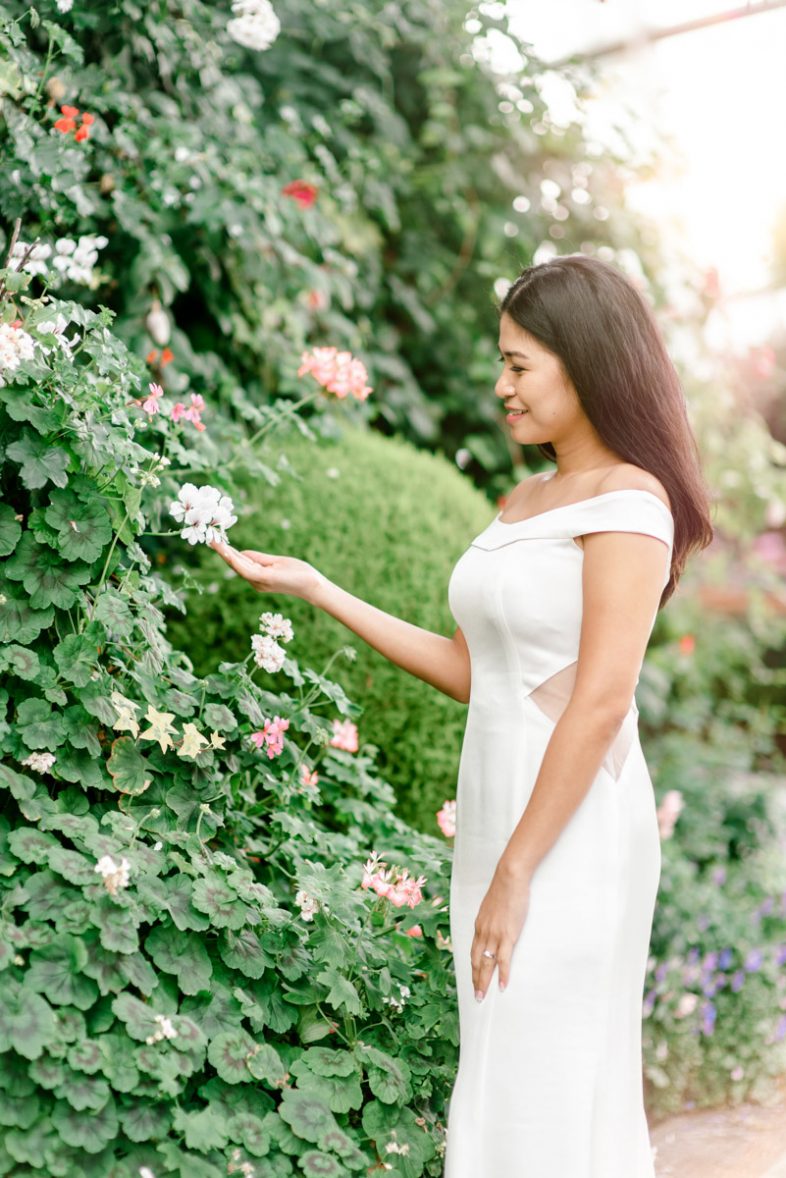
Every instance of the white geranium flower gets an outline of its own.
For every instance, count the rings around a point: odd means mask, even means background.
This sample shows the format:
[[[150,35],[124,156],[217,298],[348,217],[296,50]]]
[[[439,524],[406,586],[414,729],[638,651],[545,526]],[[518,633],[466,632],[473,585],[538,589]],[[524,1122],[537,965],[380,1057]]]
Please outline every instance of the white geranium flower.
[[[4,386],[6,373],[16,370],[22,362],[33,359],[35,352],[35,340],[20,326],[15,326],[11,323],[0,323],[0,387]]]
[[[118,865],[110,855],[105,855],[97,861],[94,871],[102,875],[108,892],[112,895],[116,894],[119,889],[128,887],[129,883],[130,865],[127,859],[123,857]]]
[[[209,543],[215,539],[227,543],[226,529],[237,521],[237,516],[233,514],[233,503],[230,497],[222,494],[218,489],[208,485],[200,488],[191,483],[186,483],[180,489],[177,500],[171,503],[169,510],[176,520],[184,524],[180,537],[193,545],[197,543]]]
[[[281,613],[263,612],[259,620],[260,629],[264,631],[272,637],[288,643],[293,637],[293,629],[291,621],[284,617]]]
[[[231,38],[244,47],[259,51],[267,50],[280,33],[280,22],[269,0],[233,0],[232,7],[235,18],[230,20],[227,25],[227,32]]]
[[[311,921],[319,910],[320,906],[318,900],[308,894],[305,890],[301,889],[296,893],[295,902],[301,907],[301,916],[304,921]]]
[[[251,643],[254,652],[256,664],[269,672],[276,672],[283,667],[286,657],[286,651],[268,634],[257,634],[252,636]]]
[[[34,752],[20,762],[21,764],[34,770],[43,773],[48,771],[55,762],[56,758],[53,754],[46,752]]]

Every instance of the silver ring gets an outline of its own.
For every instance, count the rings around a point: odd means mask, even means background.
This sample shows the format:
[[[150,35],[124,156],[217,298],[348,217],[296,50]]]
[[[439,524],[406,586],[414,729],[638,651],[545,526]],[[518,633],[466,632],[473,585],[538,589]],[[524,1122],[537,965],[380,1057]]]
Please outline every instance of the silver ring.
[[[487,949],[482,951],[482,955],[486,957],[492,958],[496,958],[496,954]]]

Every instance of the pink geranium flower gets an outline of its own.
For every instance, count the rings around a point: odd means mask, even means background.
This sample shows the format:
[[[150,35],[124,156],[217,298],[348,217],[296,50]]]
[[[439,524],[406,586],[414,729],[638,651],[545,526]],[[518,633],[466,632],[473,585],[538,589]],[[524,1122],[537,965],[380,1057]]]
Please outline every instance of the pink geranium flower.
[[[264,746],[268,758],[272,759],[283,751],[283,734],[289,726],[290,721],[277,715],[272,720],[266,719],[262,729],[251,734],[251,740],[260,751]]]
[[[456,824],[456,800],[445,800],[442,808],[437,812],[436,816],[438,824],[443,833],[447,837],[451,837],[455,836]]]
[[[339,748],[349,752],[354,752],[358,751],[358,730],[356,725],[352,721],[348,720],[342,722],[336,719],[332,721],[333,732],[333,736],[329,743],[333,747]]]
[[[309,372],[324,389],[342,399],[350,395],[363,402],[373,390],[367,385],[368,373],[362,362],[352,356],[349,351],[339,351],[333,346],[328,347],[316,347],[310,352],[302,352],[301,365],[297,372],[298,377]]]
[[[407,905],[413,908],[423,900],[421,889],[427,878],[422,875],[417,878],[412,877],[408,870],[385,865],[382,856],[374,852],[364,865],[364,872],[361,885],[364,889],[372,888],[378,895],[388,899],[396,907]]]
[[[182,419],[191,422],[200,431],[204,431],[206,427],[201,420],[201,413],[205,407],[204,398],[199,394],[191,394],[191,404],[188,408],[183,402],[177,402],[173,407],[171,413],[171,420],[176,423]]]
[[[150,381],[149,386],[149,394],[144,398],[135,399],[134,403],[138,405],[150,416],[155,415],[159,410],[159,400],[163,395],[164,391],[161,385]]]

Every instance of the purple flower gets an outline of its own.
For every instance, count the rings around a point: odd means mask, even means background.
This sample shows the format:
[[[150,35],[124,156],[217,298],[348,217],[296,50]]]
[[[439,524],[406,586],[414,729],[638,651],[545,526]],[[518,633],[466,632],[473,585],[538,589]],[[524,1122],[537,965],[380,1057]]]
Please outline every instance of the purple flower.
[[[775,962],[779,966],[786,963],[786,942],[779,947]]]
[[[746,976],[744,970],[737,970],[733,975],[731,981],[731,988],[735,993],[739,991],[744,984]]]
[[[713,951],[706,953],[703,962],[703,968],[711,973],[718,965],[719,959],[719,955],[717,951]]]
[[[727,872],[725,867],[722,866],[715,869],[712,874],[712,881],[716,886],[720,886],[725,883],[727,876]]]
[[[759,970],[763,962],[763,954],[761,949],[754,949],[747,956],[744,966],[745,970],[749,972],[755,972]]]
[[[774,901],[772,897],[766,897],[758,909],[763,916],[771,913],[774,905]]]
[[[721,953],[718,962],[719,969],[727,969],[731,963],[733,956],[732,948],[724,948]]]
[[[715,1006],[711,1002],[707,1002],[702,1005],[703,1024],[702,1029],[705,1034],[712,1034],[717,1013]]]
[[[643,1017],[648,1017],[652,1012],[656,998],[656,992],[653,988],[645,995],[643,1011]]]
[[[696,947],[692,947],[688,952],[686,959],[688,963],[693,964],[697,963],[699,958],[699,949]]]
[[[665,962],[659,965],[654,974],[656,982],[662,982],[666,978],[668,971],[668,966]]]
[[[786,1015],[782,1015],[777,1024],[774,1036],[774,1041],[777,1042],[785,1036],[786,1032]]]

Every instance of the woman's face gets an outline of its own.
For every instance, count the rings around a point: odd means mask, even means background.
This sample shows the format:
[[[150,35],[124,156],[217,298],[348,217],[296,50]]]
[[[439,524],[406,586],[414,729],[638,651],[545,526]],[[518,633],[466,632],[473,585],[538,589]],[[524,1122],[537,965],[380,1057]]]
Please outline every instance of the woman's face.
[[[588,423],[574,388],[556,355],[549,351],[504,312],[500,320],[498,341],[501,354],[502,371],[494,389],[504,408],[505,420],[514,440],[522,444],[557,443],[578,428],[585,428]],[[519,411],[515,416],[507,413],[508,408]]]

